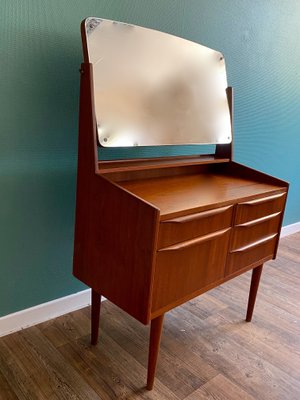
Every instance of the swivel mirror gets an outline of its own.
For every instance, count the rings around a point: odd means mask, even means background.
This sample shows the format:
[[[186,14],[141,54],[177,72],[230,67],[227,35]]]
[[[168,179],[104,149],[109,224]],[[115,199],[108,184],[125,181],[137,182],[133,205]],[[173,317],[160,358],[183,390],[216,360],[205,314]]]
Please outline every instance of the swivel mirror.
[[[177,144],[206,144],[229,143],[231,139],[230,117],[226,92],[227,84],[224,58],[221,53],[190,41],[164,33],[128,24],[96,18],[88,18],[85,22],[85,29],[87,49],[86,60],[92,64],[94,83],[95,110],[99,143],[106,147],[139,146]]]

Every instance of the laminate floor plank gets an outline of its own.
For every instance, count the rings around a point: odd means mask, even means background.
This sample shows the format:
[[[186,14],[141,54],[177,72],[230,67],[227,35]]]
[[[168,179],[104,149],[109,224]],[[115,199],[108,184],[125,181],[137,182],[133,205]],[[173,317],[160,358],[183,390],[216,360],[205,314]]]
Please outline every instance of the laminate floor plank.
[[[35,384],[32,373],[31,366],[29,365],[23,365],[21,360],[23,355],[18,352],[18,349],[13,349],[13,351],[4,343],[5,337],[0,340],[0,371],[13,390],[19,400],[46,400],[43,391],[41,391],[40,387]],[[12,344],[15,338],[20,335],[17,333],[9,336],[9,340]],[[5,398],[2,400],[6,400]]]
[[[2,373],[0,371],[0,400],[17,400],[18,398],[17,396],[10,386],[8,382]]]
[[[37,326],[43,335],[49,339],[54,347],[59,347],[68,343],[72,340],[75,340],[90,333],[90,319],[89,315],[84,313],[80,310],[75,314],[71,313],[55,319],[48,321]]]
[[[97,391],[101,399],[123,399],[138,398],[153,400],[165,399],[178,400],[178,397],[162,383],[157,378],[156,385],[156,390],[151,392],[147,391],[145,387],[146,377],[146,369],[144,368],[112,339],[103,332],[101,338],[101,342],[96,346],[89,345],[90,336],[82,338],[76,342],[71,342],[67,345],[58,349],[67,361],[74,364],[74,359],[79,367],[78,371],[82,374],[85,369],[89,372],[85,375],[86,381]]]
[[[300,351],[300,340],[297,336],[298,344],[297,343],[298,349],[290,348],[273,336],[266,334],[265,330],[261,330],[259,327],[249,325],[235,332],[233,340],[250,351],[257,356],[264,360],[268,360],[268,362],[275,366],[284,373],[292,377],[297,381],[300,382],[300,371],[299,367]],[[274,347],[276,347],[276,351],[274,351]]]
[[[230,319],[226,321],[223,316],[207,321],[208,325],[207,328],[201,329],[201,335],[197,334],[198,321],[190,315],[186,317],[187,321],[185,328],[188,338],[185,342],[181,341],[181,345],[187,353],[191,344],[204,360],[233,382],[241,387],[248,393],[257,399],[265,400],[284,399],[284,398],[296,400],[300,392],[300,381],[292,377],[278,365],[274,366],[268,359],[264,359],[259,355],[251,351],[246,345],[239,344],[235,337],[241,326],[247,324],[243,322],[234,324]],[[171,335],[170,330],[167,334]],[[269,389],[265,392],[266,387]],[[300,364],[298,360],[298,368]]]
[[[241,388],[224,377],[223,375],[219,374],[209,382],[204,385],[199,389],[186,398],[185,400],[246,400],[256,400],[256,399],[243,390]]]
[[[155,400],[254,400],[299,400],[300,392],[300,233],[281,239],[277,260],[266,263],[262,276],[252,323],[245,323],[246,309],[251,273],[247,273],[167,313],[165,317],[161,347],[154,390],[150,392],[145,389],[148,352],[149,327],[144,326],[107,301],[102,304],[99,342],[97,346],[90,346],[90,307],[85,308],[16,333],[0,338],[0,400],[106,400],[121,399],[134,400],[138,399]]]
[[[185,398],[186,396],[208,380],[217,375],[217,372],[203,363],[195,370],[195,365],[186,362],[186,357],[180,358],[178,354],[168,351],[168,338],[163,332],[161,344],[161,349],[164,349],[160,353],[159,362],[156,376],[162,382],[166,382],[166,386],[174,391],[179,398]],[[128,316],[116,307],[109,307],[109,312],[102,318],[101,331],[106,333],[114,339],[118,344],[132,355],[146,370],[148,355],[148,343],[149,329]],[[130,335],[132,331],[136,332],[134,336]]]
[[[33,388],[38,388],[40,392],[37,399],[69,399],[84,400],[88,397],[91,400],[98,400],[99,398],[93,390],[85,382],[70,364],[67,364],[64,360],[51,344],[40,332],[35,326],[31,328],[21,331],[17,335],[17,337],[9,338],[6,343],[7,347],[18,357],[18,361],[22,366],[23,369],[27,369]]]
[[[280,300],[272,291],[272,285],[268,284],[268,289],[263,281],[258,290],[257,299],[254,313],[252,323],[257,323],[258,319],[264,318],[267,323],[276,323],[276,329],[287,333],[289,332],[294,335],[299,332],[299,320],[298,315],[299,313],[298,306],[300,298],[299,291],[289,296],[285,291],[284,284],[283,286]],[[236,313],[236,317],[244,321],[245,315],[245,311],[247,303],[247,297],[246,290],[241,290],[241,285],[245,277],[244,276],[236,278],[236,286],[233,281],[228,282],[212,291],[212,295],[218,298],[223,298],[230,310],[234,310]],[[262,280],[268,280],[268,274],[263,272]],[[264,268],[268,270],[268,262]]]

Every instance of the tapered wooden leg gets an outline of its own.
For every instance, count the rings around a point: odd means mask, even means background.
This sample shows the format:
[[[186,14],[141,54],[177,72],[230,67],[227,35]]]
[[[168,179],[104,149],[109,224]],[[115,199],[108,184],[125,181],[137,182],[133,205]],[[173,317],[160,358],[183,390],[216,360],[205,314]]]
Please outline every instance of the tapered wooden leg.
[[[101,302],[101,296],[97,292],[92,289],[91,300],[91,343],[92,345],[96,345],[98,341],[99,327],[100,312]]]
[[[148,390],[152,390],[154,382],[157,362],[160,344],[161,335],[162,331],[163,324],[164,314],[162,314],[151,321],[150,340],[149,349],[148,364],[147,387]]]
[[[256,297],[259,285],[261,275],[263,267],[263,265],[260,265],[252,270],[252,274],[250,290],[249,295],[247,311],[246,320],[247,322],[251,322],[252,317],[256,299]]]

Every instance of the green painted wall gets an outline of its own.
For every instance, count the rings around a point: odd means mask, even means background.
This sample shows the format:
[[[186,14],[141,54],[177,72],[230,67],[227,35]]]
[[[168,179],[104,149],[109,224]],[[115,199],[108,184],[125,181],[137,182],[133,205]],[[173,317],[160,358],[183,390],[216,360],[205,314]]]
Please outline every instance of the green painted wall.
[[[0,26],[1,34],[0,46],[1,64],[0,97],[1,101],[0,168],[0,316],[75,292],[85,287],[71,276],[73,236],[79,79],[78,69],[81,59],[80,21],[87,16],[96,16],[128,22],[169,32],[220,50],[224,53],[227,61],[229,84],[235,87],[235,159],[290,181],[291,185],[285,224],[300,221],[300,164],[299,160],[300,138],[300,45],[300,0],[76,0],[1,0]]]

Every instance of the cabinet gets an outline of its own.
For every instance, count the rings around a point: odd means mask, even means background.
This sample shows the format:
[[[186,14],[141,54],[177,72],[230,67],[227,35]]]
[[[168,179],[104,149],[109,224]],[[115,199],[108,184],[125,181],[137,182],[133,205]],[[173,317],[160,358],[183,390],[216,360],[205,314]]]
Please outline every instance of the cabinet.
[[[215,154],[175,157],[105,161],[98,160],[97,121],[95,113],[93,75],[92,65],[85,52],[85,61],[81,67],[80,109],[74,264],[74,275],[92,289],[92,343],[97,344],[101,295],[105,297],[144,324],[151,324],[147,389],[152,389],[154,380],[164,313],[246,271],[253,270],[246,321],[251,320],[262,267],[265,262],[276,257],[281,226],[288,188],[288,184],[281,180],[232,161],[232,143],[217,144]],[[232,89],[228,88],[226,92],[232,119],[233,98]]]

